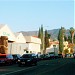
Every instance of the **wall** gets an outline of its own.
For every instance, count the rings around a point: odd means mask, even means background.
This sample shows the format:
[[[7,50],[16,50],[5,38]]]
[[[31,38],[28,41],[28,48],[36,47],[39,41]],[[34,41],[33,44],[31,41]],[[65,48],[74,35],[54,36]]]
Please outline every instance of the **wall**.
[[[54,48],[53,45],[56,45],[55,49],[55,53],[57,53],[59,49],[59,45],[57,44],[51,44],[50,47],[49,46],[46,50],[46,53],[53,52],[54,52]]]
[[[26,43],[26,41],[22,33],[18,33],[20,34],[16,37],[16,43]]]
[[[31,52],[38,54],[36,53],[40,52],[40,44],[30,43],[29,44],[29,51],[33,51]]]
[[[26,42],[29,42],[41,44],[41,40],[38,38],[30,36],[25,36]]]
[[[24,52],[24,50],[27,46],[27,44],[21,43],[8,43],[8,54],[21,54],[21,56]]]

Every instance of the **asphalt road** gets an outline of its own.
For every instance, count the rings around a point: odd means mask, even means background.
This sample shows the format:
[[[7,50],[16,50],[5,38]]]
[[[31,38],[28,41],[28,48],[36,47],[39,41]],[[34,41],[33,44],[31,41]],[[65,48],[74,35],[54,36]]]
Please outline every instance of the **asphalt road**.
[[[38,62],[38,65],[36,66],[27,67],[27,66],[22,67],[18,67],[18,65],[6,66],[4,66],[0,67],[0,75],[75,75],[75,59],[71,58],[68,58],[64,59],[60,59],[46,60]]]

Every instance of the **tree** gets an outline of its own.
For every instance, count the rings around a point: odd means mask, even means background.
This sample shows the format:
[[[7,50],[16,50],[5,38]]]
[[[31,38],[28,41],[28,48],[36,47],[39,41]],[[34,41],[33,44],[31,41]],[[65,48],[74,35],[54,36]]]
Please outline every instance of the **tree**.
[[[66,28],[62,27],[61,28],[59,31],[58,37],[59,43],[59,52],[62,53],[64,45],[63,47],[64,36],[65,30],[65,29]]]
[[[41,31],[39,27],[38,38],[41,38]]]
[[[68,41],[68,38],[65,34],[64,37],[64,41]]]
[[[44,34],[43,30],[43,26],[42,24],[40,29],[39,27],[38,37],[41,39],[41,52],[43,52],[44,48]]]
[[[51,36],[49,33],[48,36],[49,40]]]
[[[72,41],[71,43],[73,43],[73,39],[75,30],[72,26],[69,31],[71,35]]]
[[[70,53],[73,53],[74,51],[74,47],[75,45],[72,43],[71,42],[68,46],[69,49],[70,47]]]
[[[73,40],[75,45],[75,34],[74,36],[74,39]]]
[[[65,49],[64,52],[64,54],[68,54],[69,53],[68,49]]]
[[[68,36],[68,42],[71,43],[72,41],[71,36]]]
[[[43,29],[43,25],[41,25],[41,40],[42,44],[41,45],[41,49],[44,50],[44,34]]]
[[[45,43],[44,47],[45,45],[45,51],[46,49],[46,48],[50,46],[49,42],[50,36],[47,31],[46,29],[45,32],[45,39],[44,37],[45,41],[44,43]],[[44,53],[45,53],[45,52],[44,51]]]

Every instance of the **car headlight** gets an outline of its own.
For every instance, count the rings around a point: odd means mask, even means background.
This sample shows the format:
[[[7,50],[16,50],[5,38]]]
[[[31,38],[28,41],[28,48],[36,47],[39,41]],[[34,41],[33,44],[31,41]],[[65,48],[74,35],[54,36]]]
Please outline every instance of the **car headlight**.
[[[17,61],[20,62],[20,60]]]
[[[32,60],[27,60],[28,62]]]

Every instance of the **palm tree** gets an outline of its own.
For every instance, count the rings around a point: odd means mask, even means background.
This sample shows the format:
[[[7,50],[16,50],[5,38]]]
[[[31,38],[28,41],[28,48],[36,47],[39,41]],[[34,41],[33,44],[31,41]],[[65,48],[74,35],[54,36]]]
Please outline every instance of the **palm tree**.
[[[70,31],[71,36],[72,40],[72,44],[73,43],[73,39],[75,30],[72,26],[69,31]]]

